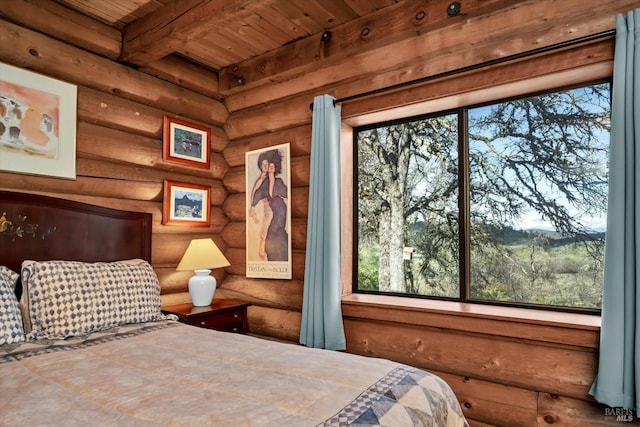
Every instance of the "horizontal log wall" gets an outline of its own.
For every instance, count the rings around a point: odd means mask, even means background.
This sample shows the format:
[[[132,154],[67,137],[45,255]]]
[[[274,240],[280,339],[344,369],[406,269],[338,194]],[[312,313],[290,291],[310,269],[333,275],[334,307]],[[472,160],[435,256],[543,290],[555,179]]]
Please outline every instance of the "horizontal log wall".
[[[232,265],[215,273],[219,280],[218,296],[240,298],[252,302],[249,312],[250,332],[294,342],[299,337],[304,270],[311,125],[310,103],[315,95],[329,93],[339,98],[375,90],[612,29],[615,15],[637,6],[637,1],[625,0],[516,1],[462,2],[463,15],[450,21],[439,13],[430,29],[358,55],[345,55],[305,68],[303,73],[271,83],[249,85],[224,98],[218,93],[218,76],[171,56],[137,71],[117,63],[122,35],[93,20],[81,17],[54,3],[17,0],[0,9],[0,60],[78,84],[78,179],[73,181],[0,172],[1,188],[47,194],[113,207],[153,213],[153,263],[162,284],[165,303],[185,301],[187,273],[177,273],[174,268],[191,237],[212,236],[226,254]],[[586,394],[596,369],[598,329],[511,319],[496,321],[422,309],[413,310],[353,301],[343,304],[348,351],[394,359],[434,371],[452,385],[473,425],[604,425],[603,410],[592,403]],[[245,213],[244,156],[247,151],[290,142],[292,170],[291,188],[293,264],[293,280],[246,279],[245,274]],[[491,88],[499,83],[516,83],[531,76],[578,65],[601,65],[600,74],[609,71],[612,48],[610,41],[575,49],[554,61],[552,56],[524,61],[517,73],[497,67],[469,73],[466,81],[438,79],[404,92],[396,91],[343,104],[343,117],[352,120],[392,107],[411,105],[473,90]],[[208,172],[162,162],[161,125],[165,113],[213,126],[212,167]],[[212,222],[209,229],[162,226],[162,179],[203,183],[212,186]],[[434,0],[431,7],[445,10],[450,1]]]
[[[213,80],[217,90],[217,76],[176,58],[168,58],[141,72],[117,63],[121,41],[119,32],[52,2],[5,1],[0,11],[0,61],[77,85],[77,178],[73,180],[0,172],[0,189],[38,193],[121,209],[150,212],[153,216],[152,263],[161,283],[163,303],[188,302],[187,282],[192,273],[176,272],[175,268],[191,238],[212,237],[225,252],[227,248],[221,235],[228,220],[222,208],[228,193],[221,180],[230,168],[222,154],[229,141],[222,127],[228,116],[227,108],[206,89]],[[163,161],[162,148],[162,128],[164,115],[210,126],[212,131],[211,166],[208,170],[188,167]],[[212,186],[211,223],[209,227],[162,226],[163,180],[169,180]],[[220,282],[227,276],[222,268],[213,273]]]
[[[426,82],[342,103],[343,119],[354,125],[418,114],[430,102],[450,109],[440,100],[477,92],[484,102],[504,96],[493,89],[498,85],[526,85],[531,90],[561,86],[567,81],[576,82],[611,76],[613,41],[609,38],[509,61],[508,65],[497,62],[474,71],[475,65],[614,29],[614,15],[632,8],[634,1],[571,1],[559,3],[545,0],[533,2],[462,2],[463,19],[448,20],[437,13],[430,29],[382,47],[327,59],[280,80],[249,82],[246,87],[230,89],[225,102],[231,113],[225,128],[230,141],[223,154],[230,168],[222,181],[230,194],[222,207],[230,221],[222,232],[232,264],[219,292],[223,295],[250,300],[249,321],[251,332],[286,340],[298,341],[304,272],[304,239],[306,228],[311,121],[309,106],[314,96],[327,93],[341,99],[426,77]],[[454,312],[434,312],[430,309],[405,309],[384,304],[347,300],[342,304],[349,352],[392,359],[437,372],[453,386],[473,426],[603,425],[616,423],[604,419],[604,410],[587,395],[596,372],[599,329],[591,320],[585,324],[556,321],[549,322],[480,316],[473,318]],[[244,154],[248,151],[289,142],[292,148],[292,210],[293,280],[287,281],[244,278],[245,241],[244,236]],[[430,7],[444,10],[450,2],[432,1]],[[454,77],[437,75],[464,68],[469,70]],[[396,107],[396,117],[383,111]]]

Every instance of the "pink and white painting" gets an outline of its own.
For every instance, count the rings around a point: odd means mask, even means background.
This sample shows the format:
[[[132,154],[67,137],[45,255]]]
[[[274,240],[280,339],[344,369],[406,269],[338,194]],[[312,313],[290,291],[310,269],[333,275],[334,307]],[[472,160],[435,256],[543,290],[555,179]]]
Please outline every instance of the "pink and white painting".
[[[12,172],[54,176],[75,179],[76,113],[77,90],[76,86],[19,68],[0,63],[0,169]]]

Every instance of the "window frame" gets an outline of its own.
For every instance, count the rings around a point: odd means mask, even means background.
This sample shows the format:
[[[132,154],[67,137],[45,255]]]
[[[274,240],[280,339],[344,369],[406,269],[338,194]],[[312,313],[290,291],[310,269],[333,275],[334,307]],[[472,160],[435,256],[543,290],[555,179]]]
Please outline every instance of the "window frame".
[[[595,308],[572,307],[520,302],[483,300],[471,297],[471,235],[469,225],[470,209],[470,196],[469,131],[468,125],[469,111],[477,108],[495,105],[511,101],[579,88],[591,85],[607,84],[611,87],[611,79],[601,78],[597,80],[548,89],[532,93],[527,93],[477,104],[462,105],[454,109],[431,112],[426,114],[361,126],[354,128],[352,138],[353,150],[356,151],[358,133],[372,129],[390,126],[397,124],[411,122],[450,115],[456,115],[458,123],[458,198],[459,232],[458,239],[460,255],[459,260],[459,291],[457,297],[438,296],[388,292],[358,289],[358,250],[358,235],[356,227],[358,223],[358,212],[354,208],[353,257],[352,286],[352,293],[356,293],[380,295],[405,296],[411,298],[429,299],[488,305],[515,307],[601,315],[601,309]],[[358,169],[355,155],[352,167],[354,178],[354,183],[358,182]],[[358,200],[358,185],[353,185],[353,201]]]
[[[554,308],[528,306],[524,307],[496,305],[492,303],[451,301],[405,295],[370,294],[353,291],[354,273],[354,228],[357,221],[353,205],[354,201],[353,145],[354,129],[380,122],[386,122],[443,111],[455,110],[460,107],[493,103],[500,99],[506,99],[611,79],[613,67],[613,42],[609,40],[595,42],[588,46],[578,46],[575,51],[550,52],[529,60],[533,62],[542,60],[546,66],[540,75],[532,74],[527,62],[520,60],[494,67],[481,68],[472,72],[461,72],[459,76],[437,78],[406,89],[392,91],[386,97],[377,93],[356,102],[350,100],[342,106],[343,116],[341,134],[341,177],[342,181],[341,206],[342,239],[341,244],[341,284],[343,308],[347,313],[359,313],[367,307],[385,307],[391,309],[412,309],[466,316],[473,312],[473,316],[513,319],[527,323],[560,323],[586,329],[598,328],[600,323],[599,311],[587,314],[583,311],[559,311]],[[494,77],[486,77],[492,71],[498,74]],[[482,83],[491,80],[491,86]],[[579,51],[588,51],[588,56]],[[445,88],[446,84],[454,89]],[[478,77],[481,72],[485,77]]]

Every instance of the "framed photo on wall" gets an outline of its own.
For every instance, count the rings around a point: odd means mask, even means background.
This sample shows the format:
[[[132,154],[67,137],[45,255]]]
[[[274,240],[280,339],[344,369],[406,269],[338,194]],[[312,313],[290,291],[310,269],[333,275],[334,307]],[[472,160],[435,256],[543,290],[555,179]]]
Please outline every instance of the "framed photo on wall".
[[[163,122],[163,160],[175,163],[198,168],[209,169],[210,165],[211,129],[208,127],[172,117],[165,116]]]
[[[291,251],[291,228],[290,181],[291,174],[290,163],[290,146],[288,143],[263,149],[246,152],[245,158],[246,212],[246,276],[255,278],[292,279]]]
[[[76,179],[76,138],[77,86],[6,64],[0,63],[0,170],[20,173],[42,175],[72,179]]]
[[[164,185],[163,208],[162,224],[167,225],[176,225],[209,227],[210,221],[211,187],[202,185],[165,180]]]

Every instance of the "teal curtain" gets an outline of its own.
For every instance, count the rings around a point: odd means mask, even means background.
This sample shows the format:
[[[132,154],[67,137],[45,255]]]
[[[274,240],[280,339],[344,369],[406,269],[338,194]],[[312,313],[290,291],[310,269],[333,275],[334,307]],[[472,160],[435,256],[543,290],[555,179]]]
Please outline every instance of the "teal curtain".
[[[310,347],[343,351],[346,347],[341,308],[340,265],[340,144],[341,106],[335,105],[335,99],[327,94],[314,98],[313,110],[307,236],[302,315],[300,343]]]
[[[639,143],[640,139],[640,47],[635,40],[639,37],[640,9],[636,9],[625,16],[616,16],[616,32],[613,83],[608,212],[605,252],[602,318],[598,374],[589,392],[599,401],[609,406],[640,410],[640,268],[639,264],[640,222],[640,175],[637,168],[640,163]]]

